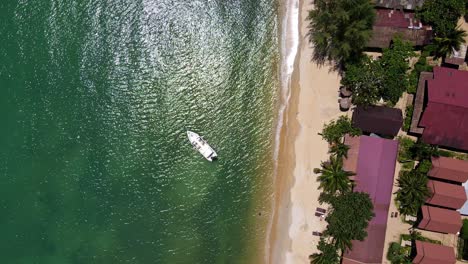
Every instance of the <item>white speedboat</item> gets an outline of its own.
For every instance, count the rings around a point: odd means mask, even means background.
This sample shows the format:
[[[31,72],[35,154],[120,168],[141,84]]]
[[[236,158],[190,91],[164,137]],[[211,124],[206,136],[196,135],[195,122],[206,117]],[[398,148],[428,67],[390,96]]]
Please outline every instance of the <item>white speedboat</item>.
[[[208,144],[201,136],[196,133],[191,131],[187,131],[187,135],[189,140],[194,148],[200,152],[207,160],[212,161],[217,158],[217,154]]]

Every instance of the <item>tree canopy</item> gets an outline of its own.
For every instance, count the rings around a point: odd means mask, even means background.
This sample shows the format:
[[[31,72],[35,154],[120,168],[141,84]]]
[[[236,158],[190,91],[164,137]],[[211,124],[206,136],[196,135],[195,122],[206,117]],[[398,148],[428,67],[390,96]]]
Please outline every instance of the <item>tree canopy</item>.
[[[465,10],[466,0],[425,0],[424,4],[420,10],[418,10],[418,15],[424,22],[433,26],[434,33],[436,37],[443,37],[452,30],[457,27],[456,26],[459,18],[465,14]]]
[[[321,238],[317,247],[317,249],[321,252],[319,253],[315,253],[311,255],[310,256],[311,264],[338,264],[340,261],[340,257],[334,245],[332,244],[327,243],[323,238]]]
[[[331,197],[329,201],[331,208],[326,218],[328,225],[327,229],[324,233],[325,236],[331,237],[333,244],[343,252],[352,249],[352,240],[358,240],[363,241],[367,236],[366,230],[368,223],[374,215],[372,202],[368,194],[363,192],[349,192],[335,197]]]
[[[341,142],[344,135],[349,134],[353,136],[361,135],[363,133],[360,129],[353,127],[350,119],[346,116],[340,116],[337,120],[333,120],[326,124],[324,126],[321,133],[318,133],[330,144]]]
[[[404,41],[397,36],[393,41],[393,45],[389,48],[384,50],[381,59],[377,60],[373,60],[366,56],[356,64],[348,65],[344,76],[341,81],[342,85],[348,87],[353,93],[353,103],[357,105],[368,106],[376,103],[381,98],[395,105],[409,85],[407,70],[409,69],[408,62],[410,57],[415,56],[413,48],[409,42]]]
[[[367,106],[372,105],[379,101],[381,97],[381,91],[383,90],[384,80],[384,74],[381,65],[378,61],[373,60],[366,55],[360,62],[348,65],[341,81],[341,84],[353,91],[352,102],[356,105]]]
[[[329,161],[323,162],[321,164],[321,168],[315,168],[313,172],[321,174],[316,178],[320,183],[319,188],[323,190],[323,192],[333,195],[337,193],[343,194],[351,191],[352,185],[349,176],[355,175],[354,173],[345,171],[343,169],[343,163],[341,157],[337,157],[332,155]]]
[[[442,35],[434,37],[435,57],[439,58],[444,58],[452,54],[454,50],[460,50],[461,45],[465,43],[464,39],[467,35],[466,31],[460,28],[452,28],[447,31]]]
[[[327,61],[334,61],[337,65],[342,66],[347,63],[358,60],[372,34],[372,28],[375,18],[375,12],[371,3],[369,0],[317,0],[314,2],[315,8],[309,12],[308,18],[309,22],[309,40],[314,46],[314,50],[313,59],[320,63]]]
[[[402,171],[397,181],[399,189],[396,193],[396,201],[400,204],[399,208],[400,214],[411,215],[416,215],[420,207],[424,204],[426,199],[430,196],[430,191],[427,185],[428,179],[425,173],[417,170],[410,171]]]

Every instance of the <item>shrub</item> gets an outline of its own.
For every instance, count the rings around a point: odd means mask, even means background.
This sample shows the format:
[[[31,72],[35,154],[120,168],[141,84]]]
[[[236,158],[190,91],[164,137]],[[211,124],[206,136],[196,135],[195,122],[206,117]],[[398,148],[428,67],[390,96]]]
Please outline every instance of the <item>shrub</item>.
[[[463,223],[460,234],[460,237],[465,240],[468,240],[468,219],[463,219]]]
[[[387,255],[387,259],[393,264],[407,264],[411,263],[409,258],[407,254],[408,254],[407,250],[399,244],[393,241],[390,245]]]
[[[414,107],[415,106],[411,105],[406,107],[404,123],[403,124],[403,129],[404,131],[408,131],[411,125],[411,123]]]
[[[411,138],[404,136],[400,136],[398,137],[399,145],[399,150],[398,157],[398,161],[402,163],[408,162],[413,160],[411,151],[410,150],[413,146],[415,143]]]
[[[318,133],[330,144],[337,143],[341,142],[342,139],[345,134],[349,134],[353,136],[357,136],[362,134],[361,130],[353,127],[350,119],[346,116],[340,116],[337,120],[333,120],[329,123],[324,125],[321,133]]]

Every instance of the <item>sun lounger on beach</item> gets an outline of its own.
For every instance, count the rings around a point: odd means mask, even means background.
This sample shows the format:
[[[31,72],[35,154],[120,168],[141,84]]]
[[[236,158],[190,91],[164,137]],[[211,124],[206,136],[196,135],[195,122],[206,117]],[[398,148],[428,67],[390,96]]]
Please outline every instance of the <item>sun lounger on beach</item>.
[[[319,212],[315,212],[315,216],[320,217],[324,215],[324,214]]]
[[[312,235],[317,236],[322,236],[322,233],[317,231],[313,231],[312,234]]]
[[[317,211],[324,214],[326,213],[326,209],[321,208],[317,207],[316,210]]]

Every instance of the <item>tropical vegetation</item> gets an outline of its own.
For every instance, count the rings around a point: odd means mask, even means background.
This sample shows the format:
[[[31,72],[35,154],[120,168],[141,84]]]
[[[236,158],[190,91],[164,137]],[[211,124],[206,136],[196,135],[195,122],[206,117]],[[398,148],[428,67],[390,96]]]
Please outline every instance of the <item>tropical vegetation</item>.
[[[358,240],[363,241],[367,236],[366,230],[368,223],[374,216],[372,202],[368,194],[363,192],[348,192],[338,196],[330,197],[328,203],[332,206],[326,218],[328,225],[324,233],[324,237],[329,237],[336,248],[344,252],[352,249],[352,240]]]
[[[348,66],[341,82],[342,85],[353,91],[353,104],[365,106],[372,105],[379,101],[380,97],[391,104],[395,104],[409,85],[407,70],[409,69],[408,62],[409,58],[415,56],[412,45],[398,37],[393,40],[392,47],[383,51],[382,58],[378,60],[373,60],[366,56],[357,63]]]
[[[396,242],[392,242],[389,247],[389,249],[387,255],[387,259],[393,264],[410,264],[412,263],[408,255],[410,255],[407,253],[409,253],[407,249]]]
[[[417,170],[405,171],[401,171],[398,179],[397,184],[399,188],[396,194],[396,200],[399,205],[399,210],[401,214],[408,215],[416,215],[419,209],[424,203],[426,199],[430,196],[430,191],[427,185],[428,179],[425,173],[421,172]]]
[[[311,260],[310,264],[336,264],[340,263],[340,257],[334,245],[325,241],[324,238],[321,238],[318,244],[317,249],[321,252],[319,253],[315,253],[309,256],[310,260]]]
[[[337,194],[343,194],[351,191],[352,185],[349,176],[355,175],[354,173],[343,170],[343,164],[342,159],[336,156],[332,155],[329,161],[323,162],[321,164],[321,168],[315,168],[313,173],[320,174],[316,179],[320,182],[319,187],[325,193],[333,195]]]
[[[345,65],[359,60],[366,45],[372,34],[372,28],[375,18],[375,12],[370,1],[366,0],[317,0],[314,2],[315,8],[309,12],[308,18],[309,22],[309,40],[314,46],[314,50],[313,59],[319,63],[323,63],[327,61],[334,62],[338,68],[343,69]]]
[[[409,75],[409,83],[407,91],[408,93],[415,94],[417,90],[418,83],[420,74],[422,72],[432,72],[433,67],[428,64],[427,61],[427,57],[429,57],[431,52],[430,48],[425,47],[422,52],[413,68],[413,69]]]
[[[333,120],[326,124],[324,126],[321,133],[318,134],[322,136],[323,140],[324,139],[330,144],[334,144],[342,142],[342,138],[343,138],[345,134],[349,134],[353,136],[357,136],[362,134],[361,130],[352,126],[351,120],[346,116],[340,116],[337,120]]]
[[[452,55],[454,51],[460,50],[461,45],[465,43],[465,38],[468,34],[463,29],[457,28],[449,29],[449,30],[443,34],[434,38],[434,45],[435,47],[434,54],[436,58],[441,58],[445,59],[446,56]]]
[[[456,27],[458,22],[459,18],[465,14],[466,6],[466,0],[425,0],[423,5],[421,9],[417,13],[418,17],[422,18],[422,21],[432,26],[436,37],[444,36],[448,32]]]
[[[426,0],[420,10],[418,10],[417,14],[422,20],[424,22],[432,26],[434,34],[434,53],[435,57],[445,58],[445,56],[452,54],[452,50],[459,50],[460,45],[464,43],[464,37],[466,37],[466,32],[458,27],[457,29],[457,24],[460,17],[464,15],[466,11],[466,0],[446,0],[442,1],[438,0]]]

